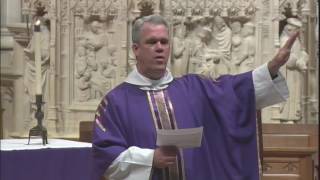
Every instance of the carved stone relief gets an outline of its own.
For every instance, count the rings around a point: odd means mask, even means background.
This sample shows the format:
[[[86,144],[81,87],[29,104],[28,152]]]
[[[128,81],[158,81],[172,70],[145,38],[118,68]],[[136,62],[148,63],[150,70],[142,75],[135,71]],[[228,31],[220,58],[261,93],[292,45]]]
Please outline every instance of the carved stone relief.
[[[300,38],[294,44],[292,48],[290,57],[287,64],[283,69],[283,74],[287,80],[290,94],[288,101],[281,104],[280,113],[279,117],[274,117],[274,119],[279,118],[280,121],[284,121],[288,122],[293,121],[298,121],[302,119],[302,89],[304,86],[303,80],[307,69],[307,63],[309,59],[309,55],[307,53],[304,49],[304,45],[302,43]],[[280,36],[280,43],[282,47],[291,33],[302,27],[302,23],[299,19],[295,18],[288,18],[287,23],[284,28]]]
[[[232,62],[232,50],[235,57],[240,51],[240,45],[236,42],[242,35],[248,33],[232,33],[231,26],[236,20],[238,22],[240,30],[244,24],[249,21],[255,19],[255,14],[256,8],[254,5],[254,1],[244,2],[240,7],[237,1],[230,1],[226,2],[222,1],[171,1],[172,6],[171,9],[173,29],[173,52],[171,60],[172,64],[173,74],[177,76],[188,73],[198,73],[205,74],[216,77],[223,74],[232,73],[237,73],[236,66],[241,65],[238,63]],[[181,69],[177,68],[179,62],[186,62],[183,64],[187,64],[187,68],[183,66]],[[253,34],[248,39],[254,40],[255,30],[253,26]],[[253,48],[255,50],[255,42],[252,42]],[[181,29],[186,29],[184,33],[181,33]],[[251,56],[255,57],[255,53],[251,52]],[[253,67],[245,69],[250,71]],[[245,31],[249,31],[249,28],[245,28]]]
[[[184,24],[174,25],[173,47],[173,51],[172,55],[173,55],[171,63],[171,68],[174,75],[178,77],[188,73],[189,54],[191,50],[191,46],[190,48],[191,43],[187,37],[186,27]]]
[[[111,62],[111,56],[108,50],[108,45],[106,32],[103,31],[103,23],[97,20],[92,20],[87,24],[88,28],[83,34],[79,36],[79,40],[75,42],[80,45],[77,47],[75,63],[76,73],[76,77],[78,86],[79,96],[75,99],[84,102],[93,99],[101,99],[105,92],[109,90],[112,86],[111,80],[116,73],[111,71],[117,66],[115,62]],[[112,76],[109,75],[112,74]]]
[[[110,89],[116,85],[116,80],[120,75],[120,66],[126,63],[120,63],[121,59],[117,59],[118,47],[115,45],[113,36],[115,36],[116,28],[121,11],[121,1],[117,0],[110,1],[97,1],[91,2],[87,8],[86,4],[77,3],[74,8],[75,21],[74,22],[75,31],[74,36],[75,41],[74,60],[74,73],[75,77],[74,86],[74,102],[88,102],[92,101],[96,102],[100,100]]]
[[[239,49],[240,53],[231,57],[234,58],[233,64],[234,63],[235,65],[235,72],[237,73],[241,73],[249,71],[253,69],[255,64],[255,54],[256,50],[255,39],[255,26],[252,22],[248,22],[244,24],[241,32],[242,38]],[[233,33],[233,37],[235,37],[234,35]]]
[[[48,43],[43,46],[47,48],[47,57],[48,63],[45,69],[47,73],[46,84],[48,96],[46,106],[48,123],[52,123],[50,131],[55,131],[57,136],[72,137],[77,136],[79,121],[89,121],[93,119],[95,109],[101,98],[111,89],[122,82],[135,65],[135,58],[131,50],[131,27],[134,20],[139,17],[151,14],[161,14],[169,21],[172,52],[168,66],[176,77],[189,73],[205,74],[214,78],[220,75],[229,73],[234,74],[248,71],[270,60],[283,40],[280,36],[288,18],[296,18],[300,20],[304,27],[311,27],[310,14],[314,11],[309,1],[291,0],[272,1],[264,0],[130,0],[59,0],[23,0],[22,5],[24,14],[33,15],[37,6],[43,6],[48,12],[51,27],[48,33]],[[287,104],[295,104],[299,115],[292,113],[290,117],[283,114],[287,106],[280,105],[264,110],[263,118],[264,122],[282,122],[290,120],[295,122],[310,116],[311,107],[306,108],[303,103],[319,101],[315,94],[316,90],[292,88],[297,92],[292,98],[300,99],[298,105],[290,99]],[[306,63],[302,63],[305,67],[304,73],[294,70],[288,79],[296,77],[301,79],[299,87],[311,87],[309,82],[317,80],[316,75],[319,69],[312,69],[309,65],[315,63],[313,58],[316,51],[310,51],[312,39],[310,28],[302,28],[302,36],[299,42],[304,48],[300,49],[299,53],[304,52]],[[26,87],[31,93],[33,77],[27,73],[23,77],[30,80]],[[319,88],[315,83],[313,89]],[[32,113],[28,113],[28,117],[32,117]],[[312,111],[317,112],[317,107]],[[29,69],[27,63],[25,69]],[[291,118],[292,114],[297,117]]]

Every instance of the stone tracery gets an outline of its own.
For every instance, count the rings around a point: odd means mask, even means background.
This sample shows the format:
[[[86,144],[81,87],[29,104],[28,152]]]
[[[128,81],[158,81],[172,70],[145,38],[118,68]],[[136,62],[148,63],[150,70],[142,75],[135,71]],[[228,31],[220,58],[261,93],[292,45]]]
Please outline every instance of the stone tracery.
[[[165,15],[170,24],[170,31],[172,39],[172,53],[170,67],[177,76],[187,73],[202,73],[215,77],[220,74],[242,72],[239,61],[239,57],[245,57],[243,49],[245,44],[249,44],[254,53],[250,52],[250,58],[255,60],[246,71],[266,62],[281,45],[279,35],[284,25],[282,22],[291,17],[298,17],[306,27],[311,24],[312,3],[310,1],[292,0],[269,1],[265,0],[140,0],[74,0],[70,1],[64,0],[57,1],[49,0],[23,0],[22,5],[23,13],[31,15],[35,12],[35,8],[40,4],[46,8],[53,28],[50,33],[50,76],[48,80],[50,85],[49,98],[50,107],[59,115],[55,116],[49,114],[49,118],[56,119],[56,123],[62,122],[63,126],[67,127],[69,121],[74,122],[92,119],[92,113],[99,99],[109,90],[123,80],[134,65],[135,61],[133,56],[130,52],[131,38],[130,33],[131,25],[135,18],[153,13]],[[215,27],[217,17],[221,17],[225,23],[226,33],[218,39]],[[315,94],[315,90],[307,90],[310,92],[302,91],[301,97],[305,98],[304,102],[314,104],[318,97]],[[303,29],[303,37],[301,41],[305,44],[306,52],[310,51],[310,45],[308,45],[312,40],[309,29]],[[243,40],[249,35],[244,36],[241,32],[250,21],[254,27],[254,32],[251,31],[248,41]],[[266,112],[266,119],[274,119],[277,115],[279,107],[275,106]],[[306,73],[309,77],[308,81],[316,81],[311,79],[318,70],[310,68],[308,63]],[[307,118],[317,118],[309,113],[308,108],[302,107],[302,117]],[[223,61],[227,70],[223,72],[217,72],[223,68],[218,68]],[[177,63],[182,59],[187,66],[182,69]],[[224,50],[220,50],[222,41],[228,44]],[[90,29],[91,25],[96,26],[97,31]],[[217,59],[217,54],[223,52],[221,57]],[[287,11],[292,12],[289,17]],[[215,43],[221,44],[215,47]],[[182,28],[184,32],[177,29]],[[66,133],[76,133],[72,131]]]

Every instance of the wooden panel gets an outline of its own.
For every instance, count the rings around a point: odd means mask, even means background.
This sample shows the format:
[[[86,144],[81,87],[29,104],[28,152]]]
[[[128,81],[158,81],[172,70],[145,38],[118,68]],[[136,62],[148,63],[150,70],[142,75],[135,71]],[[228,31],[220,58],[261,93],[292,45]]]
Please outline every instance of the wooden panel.
[[[278,146],[287,147],[299,147],[303,146],[304,147],[308,147],[311,143],[311,137],[308,135],[301,134],[303,135],[296,134],[294,135],[276,134],[264,134],[263,137],[263,141],[265,145],[265,146],[272,147],[280,147]]]
[[[300,158],[265,158],[264,163],[264,173],[269,174],[286,174],[295,175],[299,175],[300,163]]]
[[[264,154],[263,171],[263,180],[312,180],[314,175],[314,160],[316,161],[318,159],[312,159],[313,154],[318,153],[317,147],[318,145],[318,130],[317,125],[301,125],[293,124],[295,125],[281,124],[263,124],[263,141],[264,149],[263,156]]]
[[[262,128],[264,139],[264,146],[268,147],[277,146],[282,146],[286,145],[281,143],[286,143],[286,141],[290,141],[290,147],[292,143],[292,138],[297,140],[296,144],[302,143],[304,142],[300,142],[305,138],[309,137],[308,138],[309,147],[318,147],[318,136],[319,134],[318,129],[318,125],[304,124],[264,124],[263,123]],[[281,144],[277,144],[280,140]],[[272,139],[270,143],[270,138]]]
[[[79,141],[84,142],[90,142],[91,144],[92,140],[92,134],[93,126],[93,122],[89,121],[82,121],[81,123],[80,121],[80,126],[79,130],[80,128],[79,137]]]
[[[300,180],[300,179],[299,175],[282,175],[268,174],[264,174],[263,180]]]

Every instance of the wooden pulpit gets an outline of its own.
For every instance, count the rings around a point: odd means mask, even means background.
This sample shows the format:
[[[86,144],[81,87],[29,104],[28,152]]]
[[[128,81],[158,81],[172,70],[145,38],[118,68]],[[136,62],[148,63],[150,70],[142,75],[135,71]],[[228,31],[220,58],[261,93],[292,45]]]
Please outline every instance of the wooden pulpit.
[[[318,170],[318,158],[316,157],[318,153],[318,125],[294,124],[262,124],[263,134],[263,155],[264,159],[263,164],[263,180],[315,180],[315,177]]]

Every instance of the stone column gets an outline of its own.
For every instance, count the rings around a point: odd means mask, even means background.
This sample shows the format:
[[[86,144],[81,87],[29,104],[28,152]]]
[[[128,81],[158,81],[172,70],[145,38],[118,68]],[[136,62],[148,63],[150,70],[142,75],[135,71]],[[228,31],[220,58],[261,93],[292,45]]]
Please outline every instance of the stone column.
[[[21,22],[22,18],[21,9],[21,0],[1,0],[1,82],[5,82],[9,84],[12,89],[12,98],[11,105],[7,107],[0,107],[5,109],[2,115],[4,117],[3,122],[3,137],[6,138],[17,135],[20,136],[23,131],[24,123],[23,112],[21,111],[23,107],[23,103],[20,103],[24,100],[23,91],[23,67],[24,65],[21,57],[22,47],[25,43],[20,44],[15,41],[14,36],[21,40],[24,39],[23,35],[24,32],[19,32],[19,36],[16,36],[15,32],[9,31],[8,26],[15,25]],[[18,132],[20,133],[13,133]]]

